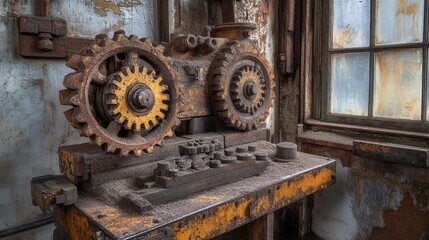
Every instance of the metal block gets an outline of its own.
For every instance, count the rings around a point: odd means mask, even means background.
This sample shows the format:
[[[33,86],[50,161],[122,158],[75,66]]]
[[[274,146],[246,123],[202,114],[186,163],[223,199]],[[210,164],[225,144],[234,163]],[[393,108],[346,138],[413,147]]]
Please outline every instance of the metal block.
[[[429,165],[429,149],[427,148],[416,147],[404,145],[388,143],[381,143],[365,141],[356,141],[356,139],[353,143],[353,154],[357,156],[385,161],[402,164],[419,167],[423,167],[427,168]]]
[[[45,176],[33,178],[31,182],[31,192],[33,203],[41,208],[43,212],[48,213],[52,213],[55,209],[57,204],[65,205],[69,205],[73,204],[77,202],[78,196],[77,187],[69,181],[63,176],[56,176],[48,175],[50,176]]]

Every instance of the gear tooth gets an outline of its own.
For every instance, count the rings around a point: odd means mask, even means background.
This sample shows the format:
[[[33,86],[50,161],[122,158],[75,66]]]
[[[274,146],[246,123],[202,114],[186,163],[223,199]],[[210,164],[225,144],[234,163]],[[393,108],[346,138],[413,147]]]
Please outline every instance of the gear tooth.
[[[164,145],[163,140],[161,140],[157,142],[156,145],[156,146],[163,147]]]
[[[98,46],[103,47],[110,41],[109,37],[105,34],[99,34],[95,36],[95,42]]]
[[[153,46],[152,41],[150,38],[141,38],[140,41],[143,42],[143,43],[148,45],[149,46]]]
[[[77,92],[75,93],[71,93],[73,94],[69,95],[69,100],[70,104],[75,106],[79,105],[79,94],[78,96]]]
[[[82,62],[85,67],[90,67],[90,64],[92,60],[92,57],[90,56],[83,56],[82,58]]]
[[[139,124],[135,124],[137,123],[133,124],[133,129],[136,131],[141,131],[141,125]]]
[[[78,54],[73,54],[68,60],[66,63],[66,66],[71,68],[75,70],[79,70],[79,69],[83,68],[84,65],[82,61],[82,57]]]
[[[68,74],[64,77],[63,84],[66,88],[75,90],[76,88],[77,90],[82,81],[82,73],[80,72],[74,72]]]
[[[82,130],[82,134],[85,136],[89,137],[95,134],[94,133],[94,132],[91,127],[87,124],[85,124],[84,128]]]
[[[161,53],[165,51],[165,49],[163,45],[159,44],[156,46],[156,51],[160,52]]]
[[[120,149],[120,156],[124,157],[128,156],[129,153],[131,151],[127,149]]]
[[[84,123],[86,122],[85,119],[84,115],[81,112],[80,108],[76,107],[74,108],[73,117],[72,115],[74,122],[80,123]]]
[[[119,31],[115,31],[112,40],[118,42],[127,41],[127,37],[125,35],[125,31],[123,30],[117,30]]]
[[[102,47],[101,47],[97,44],[93,44],[90,49],[91,49],[91,50],[94,55],[100,53],[102,51]]]
[[[145,152],[149,154],[153,152],[154,147],[152,146],[149,147],[143,150],[145,151]]]
[[[71,93],[73,92],[69,89],[63,89],[59,91],[59,96],[60,104],[63,105],[70,105],[70,101],[69,103],[68,99]]]
[[[99,146],[101,146],[106,143],[105,142],[100,136],[97,136],[93,135],[96,136],[91,138],[92,142],[93,143]]]
[[[117,148],[114,147],[114,146],[107,144],[105,150],[106,152],[111,153],[115,153],[117,149]]]
[[[141,150],[135,150],[133,151],[135,156],[141,156],[143,151]]]
[[[79,128],[79,124],[75,123],[73,119],[74,108],[72,108],[64,112],[64,115],[69,123],[75,128]]]
[[[166,134],[167,137],[173,137],[174,133],[172,130],[168,130],[168,132]]]
[[[133,35],[131,35],[127,38],[132,41],[139,41],[139,38],[135,35],[131,34]]]

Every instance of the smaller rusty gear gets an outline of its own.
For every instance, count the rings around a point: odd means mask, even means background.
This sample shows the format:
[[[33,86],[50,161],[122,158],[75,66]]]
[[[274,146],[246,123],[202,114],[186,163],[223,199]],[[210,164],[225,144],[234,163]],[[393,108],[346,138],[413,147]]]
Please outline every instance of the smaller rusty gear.
[[[237,70],[231,81],[231,96],[234,105],[240,112],[252,114],[256,112],[262,105],[265,100],[266,91],[265,80],[261,71],[255,67],[247,65]]]
[[[245,42],[231,41],[220,51],[211,67],[208,77],[210,84],[210,90],[212,105],[218,117],[223,120],[227,126],[240,130],[250,130],[259,128],[260,124],[267,118],[272,102],[274,95],[274,75],[267,62],[258,52],[256,48],[249,42]]]
[[[129,130],[140,131],[141,129],[148,130],[156,126],[165,118],[165,114],[168,110],[167,102],[170,98],[167,92],[168,86],[162,83],[162,77],[144,67],[133,66],[131,67],[125,67],[109,81],[106,99],[109,99],[109,104],[113,107],[109,108],[109,112],[116,122]]]

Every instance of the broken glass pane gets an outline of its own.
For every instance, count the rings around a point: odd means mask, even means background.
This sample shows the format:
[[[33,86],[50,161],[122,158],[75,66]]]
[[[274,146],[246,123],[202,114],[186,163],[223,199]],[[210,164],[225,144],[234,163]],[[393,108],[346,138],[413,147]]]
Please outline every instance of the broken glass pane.
[[[377,45],[422,42],[423,36],[423,28],[424,0],[377,0],[376,3],[375,29],[376,27],[375,36],[375,44]]]
[[[370,38],[370,0],[333,0],[332,7],[333,12],[332,19],[332,35],[331,44],[332,48],[364,47],[369,46]]]
[[[349,54],[335,54],[331,55],[331,86],[330,109],[331,113],[365,116],[368,116],[368,103],[369,81],[369,53],[351,53]]]
[[[374,116],[379,117],[406,119],[417,120],[421,119],[422,81],[422,49],[404,49],[406,50],[388,51],[375,53],[375,68],[374,91]]]

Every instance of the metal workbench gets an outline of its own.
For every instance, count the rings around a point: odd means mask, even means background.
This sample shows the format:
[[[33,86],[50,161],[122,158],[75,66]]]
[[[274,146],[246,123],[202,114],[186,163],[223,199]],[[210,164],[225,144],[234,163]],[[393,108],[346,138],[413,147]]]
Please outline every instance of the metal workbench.
[[[291,203],[316,192],[334,183],[335,179],[335,161],[327,158],[302,153],[298,153],[297,158],[289,162],[275,162],[270,159],[270,164],[264,172],[256,176],[247,178],[181,199],[158,205],[154,205],[152,209],[142,213],[136,212],[130,209],[109,204],[89,194],[79,192],[79,201],[72,206],[58,206],[55,215],[57,228],[54,236],[60,236],[64,231],[74,238],[79,239],[200,239],[213,238],[259,218],[263,217]],[[259,145],[265,145],[274,152],[275,145],[260,141]]]

